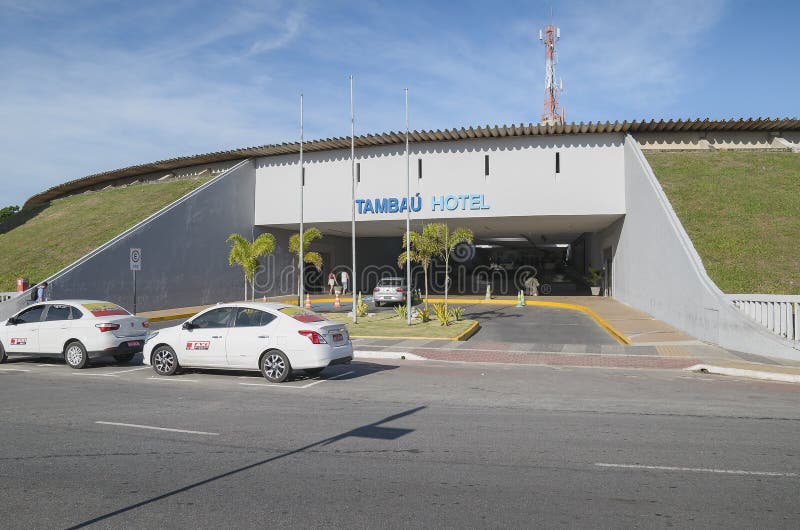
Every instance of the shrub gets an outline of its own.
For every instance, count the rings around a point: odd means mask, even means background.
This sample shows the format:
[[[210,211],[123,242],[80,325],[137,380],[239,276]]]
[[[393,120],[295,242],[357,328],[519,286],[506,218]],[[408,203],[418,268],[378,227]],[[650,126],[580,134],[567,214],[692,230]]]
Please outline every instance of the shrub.
[[[425,308],[421,308],[417,309],[417,316],[423,323],[426,322],[430,321],[430,310]]]
[[[404,320],[407,319],[408,313],[408,309],[407,305],[403,304],[399,304],[401,305],[396,305],[394,308],[395,313],[397,317]]]
[[[440,325],[445,326],[449,325],[451,318],[451,313],[444,304],[434,304],[433,307],[436,317],[440,324]]]
[[[361,293],[359,292],[357,300],[356,309],[356,315],[359,317],[366,317],[368,310],[368,305],[363,302]]]
[[[464,310],[462,306],[456,306],[451,309],[451,314],[454,320],[459,321],[462,319]]]

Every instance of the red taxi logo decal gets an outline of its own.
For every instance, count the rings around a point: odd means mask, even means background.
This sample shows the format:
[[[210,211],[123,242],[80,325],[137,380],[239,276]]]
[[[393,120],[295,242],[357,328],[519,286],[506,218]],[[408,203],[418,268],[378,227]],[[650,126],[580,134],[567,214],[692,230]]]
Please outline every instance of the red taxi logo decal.
[[[11,338],[10,340],[10,344],[13,345],[26,345],[27,343],[27,338]]]
[[[210,346],[210,341],[188,341],[186,344],[186,350],[209,350]]]

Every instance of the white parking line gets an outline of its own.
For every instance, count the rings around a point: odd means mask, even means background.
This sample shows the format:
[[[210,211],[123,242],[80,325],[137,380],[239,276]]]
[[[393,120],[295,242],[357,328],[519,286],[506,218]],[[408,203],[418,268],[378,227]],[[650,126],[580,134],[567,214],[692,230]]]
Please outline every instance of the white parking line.
[[[146,379],[151,380],[153,380],[171,382],[198,382],[197,380],[185,379],[180,378],[168,377],[153,376]]]
[[[104,375],[113,375],[130,372],[143,370],[152,368],[149,366],[145,366],[143,367],[139,367],[131,369],[114,372],[109,373]]]
[[[143,429],[163,431],[183,433],[192,434],[214,436],[220,435],[217,433],[188,430],[169,428],[150,426],[135,424],[131,424],[114,422],[96,421],[95,423],[97,424],[126,427]]]
[[[318,380],[301,386],[294,386],[283,384],[261,383],[237,383],[240,385],[245,386],[249,386],[272,387],[286,389],[305,389],[318,384],[329,380],[336,379],[355,373],[354,371],[350,371],[345,373],[339,374],[335,376],[323,379]]]
[[[30,370],[25,369],[9,368],[0,368],[0,371],[15,372],[29,372]]]
[[[734,470],[707,468],[674,467],[668,466],[655,466],[628,464],[595,463],[594,466],[609,468],[636,469],[658,471],[672,471],[683,472],[706,473],[753,476],[793,477],[800,477],[800,474],[792,472],[778,472],[756,471]]]

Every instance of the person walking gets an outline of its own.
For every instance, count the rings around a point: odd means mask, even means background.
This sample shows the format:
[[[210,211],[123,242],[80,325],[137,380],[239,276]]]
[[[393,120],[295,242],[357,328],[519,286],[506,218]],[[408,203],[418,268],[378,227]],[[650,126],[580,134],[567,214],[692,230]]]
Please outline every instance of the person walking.
[[[329,294],[334,294],[334,289],[336,282],[336,276],[335,274],[332,270],[329,274],[328,279],[329,290]]]
[[[343,270],[340,275],[342,287],[342,293],[343,295],[347,293],[349,282],[349,276],[346,270]]]
[[[36,302],[42,302],[46,301],[47,294],[46,292],[48,285],[46,281],[41,283],[38,287],[36,291]]]

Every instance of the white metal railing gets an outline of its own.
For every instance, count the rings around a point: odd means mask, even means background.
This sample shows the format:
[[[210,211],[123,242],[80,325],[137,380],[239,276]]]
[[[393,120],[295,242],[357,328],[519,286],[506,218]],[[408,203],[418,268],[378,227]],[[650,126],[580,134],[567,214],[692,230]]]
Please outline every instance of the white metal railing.
[[[751,294],[734,294],[726,296],[739,310],[774,333],[789,340],[800,342],[800,296]]]

